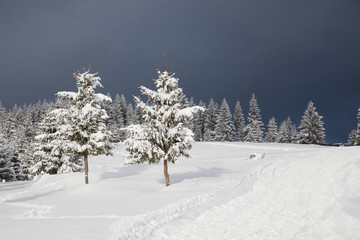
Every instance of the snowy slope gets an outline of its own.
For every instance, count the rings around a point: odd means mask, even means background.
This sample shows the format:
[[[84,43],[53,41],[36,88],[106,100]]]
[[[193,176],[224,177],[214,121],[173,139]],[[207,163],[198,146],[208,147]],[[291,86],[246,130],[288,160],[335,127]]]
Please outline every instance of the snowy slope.
[[[177,164],[169,166],[171,186],[166,189],[162,172],[162,165],[123,165],[122,153],[124,147],[120,143],[113,157],[90,157],[90,185],[84,185],[84,173],[44,176],[30,182],[0,183],[0,239],[119,239],[252,239],[301,240],[339,239],[360,240],[360,149],[356,147],[336,148],[306,145],[230,143],[196,143],[191,151],[192,159],[181,159]],[[249,154],[254,153],[265,153],[265,159],[249,160]]]

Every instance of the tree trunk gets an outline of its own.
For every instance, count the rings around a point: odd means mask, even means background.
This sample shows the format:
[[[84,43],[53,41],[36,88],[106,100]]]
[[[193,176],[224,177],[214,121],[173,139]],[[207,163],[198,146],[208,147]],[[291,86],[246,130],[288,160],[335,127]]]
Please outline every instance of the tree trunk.
[[[169,178],[168,169],[167,160],[164,160],[164,173],[165,177],[166,187],[170,186]]]
[[[88,184],[88,157],[86,154],[84,157],[85,172],[85,184]]]

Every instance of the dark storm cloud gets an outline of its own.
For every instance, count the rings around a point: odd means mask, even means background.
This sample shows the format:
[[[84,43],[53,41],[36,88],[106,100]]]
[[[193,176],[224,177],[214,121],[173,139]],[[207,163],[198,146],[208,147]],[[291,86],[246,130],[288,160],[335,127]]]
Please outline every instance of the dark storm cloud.
[[[299,1],[277,0],[217,1],[213,0],[183,1],[158,0],[150,1],[129,0],[125,1],[0,1],[0,64],[1,76],[0,99],[8,108],[16,103],[20,105],[46,98],[52,98],[57,91],[75,89],[75,82],[70,72],[89,66],[103,78],[104,92],[123,93],[129,98],[140,93],[137,88],[141,84],[151,87],[156,68],[164,69],[163,54],[167,54],[170,68],[174,69],[187,95],[207,101],[213,96],[219,103],[224,96],[234,108],[235,100],[240,99],[244,111],[248,109],[248,101],[252,92],[256,93],[265,123],[273,114],[279,122],[289,115],[298,124],[309,100],[313,100],[320,114],[324,116],[329,142],[345,141],[350,130],[356,126],[356,110],[360,105],[360,45],[360,5],[358,1],[344,0],[309,0]]]

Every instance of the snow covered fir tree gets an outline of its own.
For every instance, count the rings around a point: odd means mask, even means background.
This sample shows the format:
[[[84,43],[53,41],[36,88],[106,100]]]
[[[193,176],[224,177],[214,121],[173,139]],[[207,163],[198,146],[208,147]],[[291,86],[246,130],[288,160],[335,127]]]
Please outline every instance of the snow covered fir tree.
[[[203,111],[204,109],[198,106],[191,106],[187,107],[182,104],[182,100],[184,96],[182,89],[178,87],[178,83],[179,79],[174,77],[174,74],[170,74],[166,71],[162,72],[158,71],[158,78],[154,80],[157,90],[155,91],[140,85],[140,90],[142,94],[147,96],[148,102],[143,102],[139,97],[134,97],[138,107],[142,110],[144,123],[142,124],[131,125],[126,128],[127,134],[127,139],[125,142],[125,148],[127,152],[126,158],[128,163],[143,163],[141,162],[156,163],[163,162],[166,187],[170,185],[168,170],[168,162],[175,163],[180,156],[190,157],[187,150],[191,149],[194,135],[192,131],[187,126],[188,123],[198,111]]]
[[[235,106],[234,117],[235,136],[235,141],[243,141],[245,136],[245,129],[246,125],[245,124],[245,120],[240,103],[241,102],[237,101]]]
[[[298,134],[296,126],[292,121],[290,117],[288,117],[287,120],[282,122],[279,128],[277,136],[277,142],[280,143],[297,143],[298,139]]]
[[[100,93],[95,93],[96,86],[102,87],[101,82],[100,84],[101,79],[87,70],[87,71],[73,73],[77,83],[78,92],[71,92],[63,91],[56,94],[60,97],[69,100],[69,108],[56,109],[52,112],[59,121],[58,138],[67,141],[60,148],[64,154],[71,155],[83,156],[84,160],[85,176],[85,183],[88,184],[88,156],[90,155],[111,154],[112,145],[109,141],[110,133],[105,125],[105,121],[108,117],[106,111],[101,107],[103,101],[110,101],[112,99]]]
[[[262,142],[263,140],[263,136],[264,130],[263,128],[264,124],[262,121],[262,119],[260,111],[255,94],[252,94],[252,96],[249,103],[248,124],[245,130],[246,134],[245,133],[244,141],[249,142]]]
[[[215,141],[233,141],[235,136],[235,129],[234,124],[232,120],[232,115],[229,108],[228,104],[225,98],[224,98],[221,105],[219,114],[217,119],[217,123],[215,129]]]
[[[218,105],[214,101],[212,97],[209,102],[208,107],[205,113],[204,128],[204,141],[214,141],[215,137],[215,130],[217,122],[218,110]]]
[[[318,144],[322,143],[325,139],[325,129],[323,126],[324,122],[322,120],[322,116],[319,115],[312,101],[311,100],[308,104],[307,108],[305,111],[300,124],[299,129],[300,129],[299,138],[300,143],[313,144]]]
[[[351,133],[349,135],[348,144],[357,146],[360,145],[360,108],[358,109],[357,118],[357,128],[351,131]]]
[[[268,129],[266,133],[265,140],[267,142],[271,142],[273,143],[277,141],[278,137],[278,128],[275,117],[273,116],[269,121],[267,126],[267,130]]]
[[[61,127],[66,125],[66,111],[61,107],[65,107],[64,103],[59,99],[53,108],[50,108],[44,118],[39,124],[39,129],[38,134],[35,138],[34,147],[34,160],[35,164],[31,168],[31,172],[36,175],[43,174],[54,174],[83,171],[83,164],[77,155],[73,154],[65,154],[66,146],[71,143],[64,137],[64,133],[61,131]]]

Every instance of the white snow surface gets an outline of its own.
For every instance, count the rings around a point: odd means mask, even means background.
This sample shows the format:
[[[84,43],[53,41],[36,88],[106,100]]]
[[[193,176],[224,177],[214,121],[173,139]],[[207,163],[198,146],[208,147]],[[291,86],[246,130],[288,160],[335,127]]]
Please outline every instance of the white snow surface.
[[[118,144],[113,156],[89,157],[89,176],[90,184],[84,185],[84,173],[74,173],[37,177],[34,181],[0,183],[0,238],[9,240],[16,239],[38,240],[59,239],[195,239],[294,240],[360,240],[360,147],[328,147],[308,145],[236,143],[195,143],[191,151],[192,159],[183,159],[175,164],[169,164],[171,187],[165,187],[162,165],[123,165],[123,144]],[[266,153],[266,158],[249,160],[249,155],[254,152]]]

